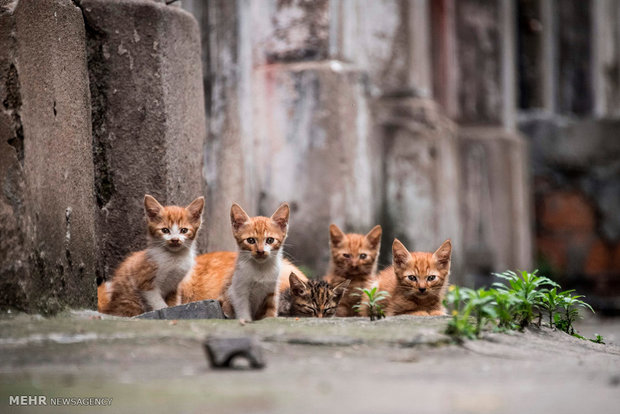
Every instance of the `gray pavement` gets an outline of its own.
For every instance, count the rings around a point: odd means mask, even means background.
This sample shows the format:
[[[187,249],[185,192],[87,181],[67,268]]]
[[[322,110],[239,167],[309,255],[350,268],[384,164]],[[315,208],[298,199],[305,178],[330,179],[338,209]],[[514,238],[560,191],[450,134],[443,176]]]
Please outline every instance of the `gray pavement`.
[[[508,334],[487,334],[483,340],[454,344],[442,333],[448,318],[396,317],[372,323],[362,318],[334,319],[270,319],[242,326],[236,321],[217,320],[153,321],[102,317],[93,311],[71,313],[48,319],[25,315],[4,315],[0,320],[0,412],[64,413],[68,412],[265,413],[335,412],[344,413],[540,413],[617,412],[620,402],[620,320],[587,320],[580,327],[581,333],[594,329],[607,338],[606,346],[576,339],[563,333],[544,328]],[[261,370],[214,370],[209,367],[201,344],[207,335],[222,337],[250,335],[261,341],[267,366]],[[42,395],[48,397],[112,397],[112,405],[98,407],[34,406],[9,406],[9,395]]]

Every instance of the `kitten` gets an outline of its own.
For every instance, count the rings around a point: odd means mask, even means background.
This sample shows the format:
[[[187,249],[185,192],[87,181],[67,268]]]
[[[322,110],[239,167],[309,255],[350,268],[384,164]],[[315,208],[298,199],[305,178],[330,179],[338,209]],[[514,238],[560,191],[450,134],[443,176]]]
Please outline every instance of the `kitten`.
[[[348,279],[332,287],[326,281],[304,280],[300,278],[294,273],[290,273],[289,279],[290,287],[281,293],[279,301],[278,316],[303,317],[316,317],[321,318],[334,316],[338,305],[350,282]]]
[[[239,252],[235,252],[221,251],[208,253],[201,255],[196,258],[196,264],[192,270],[181,282],[178,287],[175,300],[175,304],[179,305],[191,302],[209,299],[217,299],[221,297],[225,291],[230,286]],[[282,262],[279,279],[280,279],[280,293],[289,288],[289,277],[290,273],[295,273],[302,280],[307,281],[307,277],[294,265],[287,258],[282,258]]]
[[[399,240],[395,239],[393,243],[393,265],[379,273],[379,290],[386,290],[390,295],[386,300],[384,311],[387,316],[391,316],[403,314],[428,316],[433,315],[445,315],[445,310],[442,303],[446,290],[449,284],[449,278],[451,258],[451,240],[446,240],[434,253],[426,252],[409,252]]]
[[[353,307],[360,302],[361,298],[358,294],[357,288],[369,288],[376,280],[376,274],[382,230],[380,225],[375,226],[367,235],[355,234],[344,234],[334,223],[330,227],[330,243],[331,257],[327,274],[323,279],[334,287],[347,279],[351,280],[348,292],[343,296],[337,309],[336,316],[358,316]]]
[[[238,245],[239,250],[230,284],[219,298],[225,315],[245,321],[257,320],[266,317],[276,317],[280,283],[279,277],[282,266],[283,245],[287,235],[289,217],[290,211],[287,203],[283,203],[270,218],[260,216],[250,218],[244,210],[237,204],[232,204],[230,216],[233,233]]]
[[[193,266],[195,258],[195,248],[194,241],[202,221],[201,217],[204,205],[204,197],[199,197],[186,207],[172,206],[162,207],[153,196],[145,195],[144,201],[147,223],[147,249],[133,253],[124,260],[117,269],[111,281],[106,282],[98,287],[98,307],[100,312],[122,316],[134,316],[152,310],[163,309],[174,302],[175,292],[178,284]]]

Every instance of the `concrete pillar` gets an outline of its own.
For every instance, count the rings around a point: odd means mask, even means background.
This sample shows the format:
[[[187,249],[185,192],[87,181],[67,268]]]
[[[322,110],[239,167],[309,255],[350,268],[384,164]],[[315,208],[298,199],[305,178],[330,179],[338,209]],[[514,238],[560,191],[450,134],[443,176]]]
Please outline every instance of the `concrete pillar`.
[[[594,64],[593,72],[595,95],[595,116],[600,117],[616,118],[620,117],[620,3],[613,0],[598,0],[593,3],[594,28],[593,41]]]
[[[352,62],[368,73],[373,95],[392,96],[413,96],[427,98],[432,97],[432,85],[430,53],[430,8],[428,0],[393,0],[370,2],[360,2],[353,0],[342,0],[332,2],[332,10],[330,46],[330,56]]]
[[[519,135],[496,127],[460,127],[459,132],[459,144],[461,188],[461,209],[463,216],[463,237],[466,281],[468,285],[490,283],[490,272],[510,269],[529,269],[532,264],[531,217],[531,203],[529,190],[528,153],[527,145]]]
[[[53,0],[43,1],[22,0],[4,5],[0,12],[0,144],[0,227],[0,308],[15,308],[31,312],[54,313],[65,307],[94,307],[96,294],[96,253],[91,124],[84,24],[81,11],[69,0]]]
[[[558,111],[563,114],[583,116],[592,114],[594,107],[592,67],[592,4],[598,1],[582,0],[580,1],[556,1],[558,58],[558,95],[557,99]]]
[[[340,18],[331,23],[341,27],[332,52],[368,71],[373,125],[372,136],[381,151],[378,192],[373,196],[382,202],[377,208],[380,221],[384,228],[382,264],[391,264],[391,243],[396,236],[413,250],[433,251],[447,238],[452,239],[455,252],[455,281],[460,279],[459,266],[462,260],[461,229],[458,195],[458,159],[455,127],[432,99],[433,89],[431,43],[431,5],[425,0],[412,1],[388,1],[365,3],[350,1],[339,2]]]
[[[524,269],[531,267],[531,202],[529,196],[529,177],[527,171],[527,147],[519,134],[515,132],[516,109],[514,56],[515,38],[514,34],[515,6],[512,0],[489,2],[477,0],[442,1],[441,7],[435,7],[432,14],[434,23],[446,31],[442,34],[453,38],[439,42],[435,65],[451,61],[452,51],[440,49],[454,46],[454,63],[457,81],[440,85],[441,103],[450,109],[458,122],[459,192],[462,231],[464,282],[468,284],[489,284],[491,272],[517,268]],[[436,71],[449,80],[449,73],[439,67]],[[456,88],[456,92],[448,90],[447,84]]]
[[[162,203],[185,205],[204,193],[203,176],[203,155],[206,132],[200,53],[200,33],[195,18],[179,8],[147,0],[81,0],[79,4],[85,19],[92,108],[92,124],[95,173],[95,191],[98,209],[97,226],[102,269],[106,277],[110,276],[116,266],[127,253],[144,248],[145,243],[145,227],[142,203],[144,194],[151,193]],[[205,249],[206,231],[199,236],[199,248]]]
[[[380,137],[383,144],[382,171],[383,175],[380,196],[382,201],[381,218],[385,236],[383,243],[384,253],[383,262],[391,263],[390,251],[393,238],[398,237],[409,249],[421,251],[434,251],[445,239],[452,239],[454,253],[454,281],[462,284],[462,275],[459,271],[465,253],[461,241],[461,225],[459,191],[459,174],[458,143],[456,137],[456,126],[438,110],[437,104],[428,99],[410,98],[385,98],[376,101],[374,105],[376,136]]]
[[[367,232],[376,222],[374,203],[377,194],[373,192],[373,175],[376,170],[374,163],[379,161],[378,152],[373,150],[369,134],[370,123],[362,76],[355,69],[336,61],[322,61],[260,66],[255,72],[254,107],[256,115],[254,122],[254,145],[250,149],[256,156],[255,173],[260,190],[259,211],[269,215],[278,203],[285,200],[291,204],[292,213],[287,252],[296,260],[320,275],[325,271],[328,259],[328,227],[331,222],[351,231]]]

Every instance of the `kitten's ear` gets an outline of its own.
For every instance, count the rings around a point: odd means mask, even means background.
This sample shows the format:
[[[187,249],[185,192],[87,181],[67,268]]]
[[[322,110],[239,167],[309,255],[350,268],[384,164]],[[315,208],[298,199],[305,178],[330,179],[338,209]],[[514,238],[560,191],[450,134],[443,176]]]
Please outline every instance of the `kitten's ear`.
[[[406,264],[409,260],[411,256],[409,252],[406,248],[398,239],[394,239],[392,248],[393,256],[393,262],[395,266],[402,266]]]
[[[375,249],[380,246],[380,244],[382,232],[382,227],[379,225],[377,225],[371,229],[365,237],[370,243],[374,250]]]
[[[345,235],[336,224],[331,224],[329,227],[331,245],[336,246],[340,244],[344,239]]]
[[[289,220],[290,210],[288,203],[284,202],[280,206],[274,213],[271,217],[272,220],[278,224],[282,231],[286,232]]]
[[[250,220],[250,218],[247,214],[237,203],[233,203],[230,214],[231,222],[234,231],[236,231],[244,224]]]
[[[160,216],[161,211],[163,210],[163,206],[153,197],[147,194],[144,198],[144,206],[147,217],[150,222]]]
[[[200,222],[205,202],[204,197],[200,197],[198,198],[197,198],[189,204],[186,208],[190,214],[191,217],[193,221],[197,221]]]
[[[452,248],[450,238],[444,242],[442,244],[433,254],[433,258],[436,260],[438,268],[449,269],[450,265],[451,257],[451,252]]]
[[[307,287],[304,281],[299,278],[294,272],[291,272],[289,277],[289,281],[292,294],[295,296],[303,296],[305,295],[307,291]]]
[[[350,279],[346,279],[333,287],[333,290],[336,297],[339,302],[342,296],[343,296],[351,281]]]

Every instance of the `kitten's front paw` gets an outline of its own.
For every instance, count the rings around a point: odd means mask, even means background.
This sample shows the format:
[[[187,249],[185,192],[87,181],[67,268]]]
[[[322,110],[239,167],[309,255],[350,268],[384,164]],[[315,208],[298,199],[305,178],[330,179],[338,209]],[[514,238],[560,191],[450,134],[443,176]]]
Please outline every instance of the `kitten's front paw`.
[[[163,304],[156,304],[152,306],[152,310],[154,311],[169,307],[165,303]]]
[[[432,310],[434,311],[430,311],[429,314],[431,316],[445,316],[446,314],[446,312],[442,310]]]

